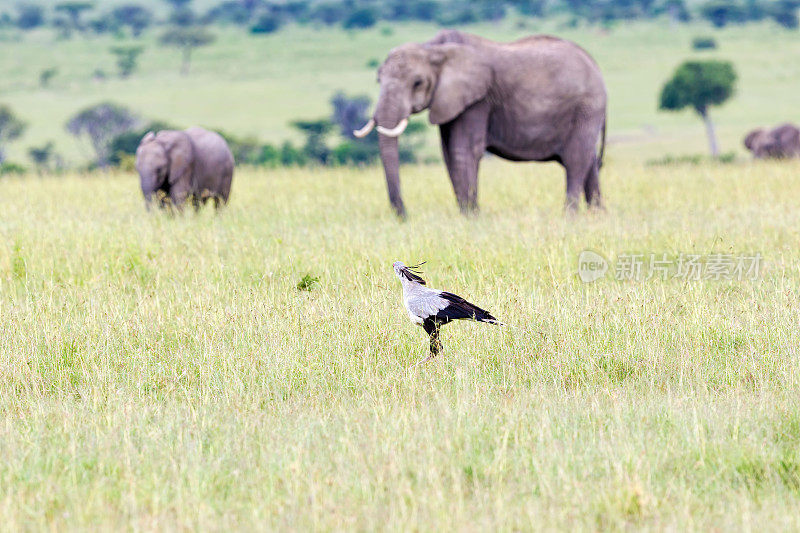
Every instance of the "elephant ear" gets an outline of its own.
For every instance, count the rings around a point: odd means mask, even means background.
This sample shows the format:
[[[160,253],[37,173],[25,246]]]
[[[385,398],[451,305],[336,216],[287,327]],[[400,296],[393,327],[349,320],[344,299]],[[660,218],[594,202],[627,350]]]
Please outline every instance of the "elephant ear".
[[[477,50],[468,45],[450,44],[430,46],[430,52],[431,63],[440,68],[439,78],[430,104],[429,121],[433,124],[442,124],[452,121],[468,107],[485,97],[488,92],[492,78],[492,72],[490,67],[479,59]]]
[[[151,131],[148,131],[144,136],[140,142],[140,144],[148,143],[153,141],[156,137],[155,133]]]
[[[194,152],[191,140],[185,132],[179,131],[170,131],[166,132],[160,132],[157,136],[158,141],[161,143],[167,153],[169,160],[168,181],[171,186],[183,179],[191,180],[192,165],[194,157],[193,152]]]
[[[764,133],[763,129],[752,130],[745,138],[744,141],[744,145],[748,150],[752,151],[755,146],[755,142],[758,137]]]

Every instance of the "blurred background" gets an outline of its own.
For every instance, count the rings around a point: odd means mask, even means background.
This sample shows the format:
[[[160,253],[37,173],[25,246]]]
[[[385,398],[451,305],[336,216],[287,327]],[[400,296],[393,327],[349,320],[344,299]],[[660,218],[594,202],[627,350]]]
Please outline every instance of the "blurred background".
[[[729,99],[710,110],[719,136],[722,159],[747,158],[742,139],[749,129],[795,120],[800,114],[800,35],[798,31],[799,0],[386,0],[135,0],[73,1],[0,0],[0,156],[2,173],[53,173],[115,166],[132,170],[132,155],[142,135],[150,129],[199,125],[225,133],[239,164],[266,167],[309,165],[360,165],[378,162],[375,134],[363,141],[354,139],[349,132],[364,123],[377,96],[376,70],[391,48],[405,42],[430,40],[440,28],[456,28],[498,40],[512,40],[532,33],[550,33],[576,41],[590,52],[601,66],[609,89],[609,157],[650,163],[705,158],[709,147],[702,121],[690,108],[674,112],[659,109],[659,93],[680,64],[688,60],[721,60],[731,64],[736,78]],[[439,161],[438,136],[423,112],[402,139],[404,161]]]

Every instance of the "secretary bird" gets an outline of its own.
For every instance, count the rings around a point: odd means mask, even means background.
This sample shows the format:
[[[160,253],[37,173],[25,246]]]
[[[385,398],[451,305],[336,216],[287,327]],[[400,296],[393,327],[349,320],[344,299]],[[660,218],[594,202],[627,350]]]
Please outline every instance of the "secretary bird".
[[[403,302],[412,323],[421,326],[430,337],[430,354],[422,362],[428,361],[437,355],[442,349],[439,333],[440,327],[454,320],[467,319],[505,326],[487,311],[478,307],[455,294],[426,287],[426,283],[420,276],[419,267],[425,262],[409,267],[397,260],[392,266],[402,285],[403,291]]]

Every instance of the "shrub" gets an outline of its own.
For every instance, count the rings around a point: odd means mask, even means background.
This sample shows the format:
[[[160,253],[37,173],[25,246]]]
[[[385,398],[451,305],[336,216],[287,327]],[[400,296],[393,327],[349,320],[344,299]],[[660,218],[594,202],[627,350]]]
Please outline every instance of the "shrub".
[[[27,30],[39,27],[43,25],[45,21],[44,15],[44,11],[41,5],[35,4],[19,4],[17,7],[17,13],[16,26],[23,30]]]
[[[282,21],[280,17],[272,13],[263,13],[258,19],[254,25],[250,29],[250,33],[255,34],[268,34],[276,31],[282,26]]]
[[[54,67],[50,67],[45,69],[40,72],[39,79],[39,83],[40,87],[44,88],[48,87],[51,81],[58,73],[58,68]]]
[[[372,27],[377,23],[377,15],[374,9],[370,7],[363,7],[355,10],[344,20],[343,27],[346,29],[360,29]]]
[[[717,48],[717,44],[716,40],[712,37],[695,37],[692,42],[692,48],[695,50],[704,50],[715,49]]]
[[[746,20],[746,13],[742,5],[733,0],[711,0],[702,5],[700,11],[702,16],[710,22],[716,27],[721,28],[732,23],[740,23]]]
[[[22,175],[27,173],[27,169],[23,165],[13,162],[7,161],[0,164],[0,175],[4,176],[9,175]]]
[[[102,168],[107,166],[113,153],[111,143],[120,135],[135,128],[138,121],[131,111],[122,106],[110,102],[106,102],[88,108],[78,113],[66,123],[66,129],[75,136],[87,135],[96,153],[98,166]]]
[[[151,11],[137,4],[125,4],[117,7],[112,10],[111,15],[112,19],[120,26],[129,28],[133,36],[137,37],[150,25],[153,16]]]

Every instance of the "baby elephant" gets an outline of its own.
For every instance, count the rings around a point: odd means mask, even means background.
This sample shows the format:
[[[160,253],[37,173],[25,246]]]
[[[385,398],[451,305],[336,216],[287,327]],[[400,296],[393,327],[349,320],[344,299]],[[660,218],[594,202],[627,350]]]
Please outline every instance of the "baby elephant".
[[[143,138],[137,150],[135,165],[140,177],[142,191],[149,210],[155,194],[161,208],[168,206],[169,201],[181,212],[185,201],[190,198],[196,210],[210,198],[214,198],[215,208],[228,202],[234,166],[234,159],[226,142],[219,134],[195,126],[183,131],[165,130],[157,133],[149,132]]]
[[[762,129],[758,129],[751,132],[744,138],[744,144],[748,150],[752,152],[755,158],[789,158],[800,157],[800,129],[791,124],[784,124],[770,130]]]

